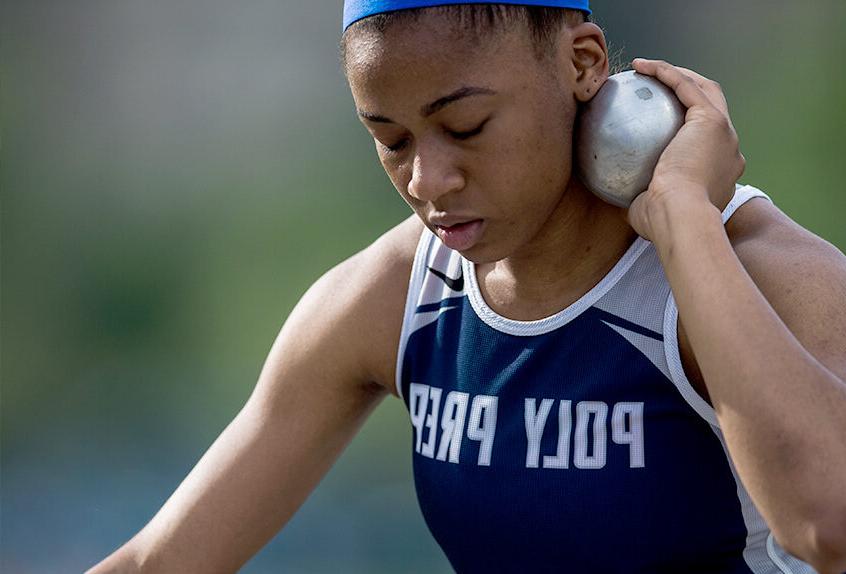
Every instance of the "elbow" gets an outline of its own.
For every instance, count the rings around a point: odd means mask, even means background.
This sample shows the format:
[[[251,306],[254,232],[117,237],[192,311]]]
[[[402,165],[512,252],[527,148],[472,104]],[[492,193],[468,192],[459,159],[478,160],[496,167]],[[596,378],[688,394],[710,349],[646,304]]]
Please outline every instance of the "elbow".
[[[812,566],[820,574],[841,574],[846,572],[846,508],[842,505],[837,505],[837,512],[827,511],[825,517],[808,523],[804,528],[795,529],[791,537],[785,537],[785,543],[781,545],[788,552]]]

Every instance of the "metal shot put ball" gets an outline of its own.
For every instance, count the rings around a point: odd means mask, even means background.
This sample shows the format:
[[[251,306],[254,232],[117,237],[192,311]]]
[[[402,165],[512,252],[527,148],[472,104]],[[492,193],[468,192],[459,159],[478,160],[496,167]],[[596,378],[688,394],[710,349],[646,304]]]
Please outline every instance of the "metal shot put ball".
[[[628,207],[639,193],[647,189],[660,155],[683,124],[686,110],[670,88],[654,78],[631,71],[627,71],[611,76],[581,112],[578,121],[576,144],[577,165],[582,180],[586,187],[605,201],[621,207]]]

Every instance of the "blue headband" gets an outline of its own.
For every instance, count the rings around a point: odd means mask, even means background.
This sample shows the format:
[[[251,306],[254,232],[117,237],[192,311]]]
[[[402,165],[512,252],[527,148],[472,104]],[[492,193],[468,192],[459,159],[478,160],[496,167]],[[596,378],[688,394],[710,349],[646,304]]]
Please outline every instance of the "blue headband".
[[[344,0],[343,27],[344,31],[353,23],[366,17],[381,13],[406,9],[457,4],[509,4],[576,9],[590,14],[589,0],[532,0],[516,1],[506,0],[484,1],[460,1],[426,0]]]

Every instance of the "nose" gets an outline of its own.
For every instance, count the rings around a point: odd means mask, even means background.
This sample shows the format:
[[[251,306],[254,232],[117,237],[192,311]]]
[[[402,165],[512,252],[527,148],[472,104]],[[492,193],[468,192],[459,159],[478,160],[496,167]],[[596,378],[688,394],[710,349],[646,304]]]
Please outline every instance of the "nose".
[[[407,186],[408,194],[419,201],[435,203],[439,198],[461,189],[465,186],[465,178],[462,172],[455,164],[455,156],[442,146],[433,143],[428,145],[418,145],[413,162],[411,178]]]

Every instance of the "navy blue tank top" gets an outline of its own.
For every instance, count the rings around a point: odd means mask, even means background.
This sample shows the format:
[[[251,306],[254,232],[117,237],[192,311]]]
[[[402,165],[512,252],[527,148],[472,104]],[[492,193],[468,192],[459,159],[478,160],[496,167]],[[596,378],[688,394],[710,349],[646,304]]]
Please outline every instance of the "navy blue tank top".
[[[557,572],[802,573],[814,570],[779,547],[735,472],[713,410],[692,388],[682,368],[677,341],[677,309],[653,245],[639,237],[602,281],[579,300],[553,316],[535,321],[514,321],[498,315],[483,300],[472,263],[446,247],[427,229],[420,239],[411,276],[398,358],[397,388],[409,411],[412,429],[413,471],[418,500],[426,523],[456,572]],[[764,194],[753,187],[739,187],[723,215],[724,222],[747,200]]]

